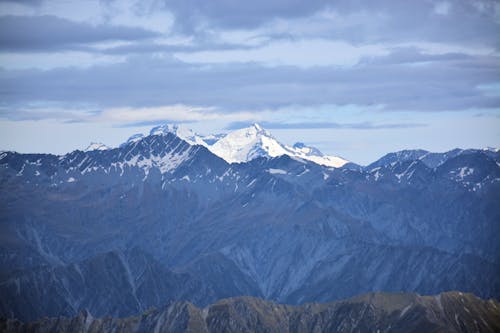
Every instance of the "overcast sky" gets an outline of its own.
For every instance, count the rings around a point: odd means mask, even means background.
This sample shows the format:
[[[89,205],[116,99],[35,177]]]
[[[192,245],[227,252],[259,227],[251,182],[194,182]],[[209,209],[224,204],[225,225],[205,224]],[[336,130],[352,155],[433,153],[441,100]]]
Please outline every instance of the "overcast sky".
[[[0,150],[65,153],[99,140],[114,147],[136,132],[147,132],[151,126],[162,123],[182,123],[203,134],[226,131],[259,122],[284,143],[304,142],[317,147],[325,153],[339,155],[357,163],[366,164],[388,152],[408,148],[442,151],[458,148],[500,147],[500,0],[426,1],[383,0],[379,1],[273,0],[236,1],[232,0],[48,1],[40,0],[0,1]]]

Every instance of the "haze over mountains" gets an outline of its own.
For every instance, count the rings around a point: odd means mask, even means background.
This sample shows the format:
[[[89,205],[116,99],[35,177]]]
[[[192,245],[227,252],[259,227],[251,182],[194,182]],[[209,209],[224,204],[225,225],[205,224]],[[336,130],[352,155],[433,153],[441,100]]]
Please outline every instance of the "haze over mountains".
[[[366,167],[357,166],[300,144],[290,147],[280,144],[267,131],[255,125],[226,135],[203,137],[177,127],[168,125],[154,128],[149,136],[135,135],[120,147],[106,149],[99,145],[86,151],[74,151],[65,155],[0,153],[0,268],[0,315],[30,321],[45,316],[75,316],[84,308],[94,316],[134,316],[152,307],[162,307],[175,300],[190,301],[200,308],[227,297],[248,295],[284,303],[328,302],[372,291],[417,292],[421,294],[436,294],[451,290],[470,292],[482,298],[500,298],[500,282],[500,153],[498,149],[473,149],[434,153],[417,150],[389,154]]]

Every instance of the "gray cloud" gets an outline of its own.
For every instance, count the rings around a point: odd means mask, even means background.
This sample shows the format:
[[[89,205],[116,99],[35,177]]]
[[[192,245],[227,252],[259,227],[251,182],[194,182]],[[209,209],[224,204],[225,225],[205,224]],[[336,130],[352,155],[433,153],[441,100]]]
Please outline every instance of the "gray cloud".
[[[0,70],[0,101],[10,107],[4,117],[16,119],[16,110],[30,103],[48,102],[52,103],[96,105],[103,108],[124,106],[145,107],[179,104],[216,107],[220,111],[228,112],[246,110],[269,110],[291,105],[313,106],[324,105],[362,105],[369,107],[383,104],[387,110],[435,111],[444,110],[464,110],[472,108],[499,108],[500,96],[486,95],[478,86],[498,82],[500,77],[500,65],[498,57],[488,56],[465,57],[451,55],[438,57],[419,65],[401,65],[401,56],[399,52],[348,68],[316,67],[305,69],[289,66],[267,67],[256,64],[236,64],[202,65],[184,63],[173,58],[158,58],[143,56],[131,57],[127,62],[81,69],[73,68],[62,68],[45,71],[39,70]],[[405,49],[403,61],[429,59],[415,51],[413,56]]]
[[[218,43],[214,41],[202,41],[198,43],[189,45],[169,44],[160,44],[155,42],[146,41],[142,42],[138,42],[130,45],[126,45],[111,47],[100,50],[89,48],[89,51],[94,52],[111,55],[136,54],[148,54],[156,52],[167,53],[186,52],[184,53],[203,51],[208,49],[213,51],[230,50],[243,50],[257,48],[254,46],[247,46],[238,44],[222,43]]]
[[[174,28],[194,39],[194,46],[161,45],[142,42],[147,38],[160,36],[158,33],[138,28],[104,25],[95,26],[74,22],[54,16],[25,17],[21,16],[0,16],[0,50],[21,51],[57,50],[70,48],[95,53],[129,54],[153,52],[188,52],[239,47],[236,45],[222,45],[216,41],[213,29],[223,31],[235,29],[251,29],[263,26],[278,19],[288,22],[289,28],[270,28],[258,37],[272,41],[281,40],[317,38],[346,41],[357,44],[382,44],[406,42],[433,42],[465,45],[470,47],[483,46],[500,49],[500,7],[495,0],[470,1],[466,0],[447,1],[450,5],[447,14],[437,14],[435,9],[438,2],[429,0],[413,1],[383,0],[379,1],[341,0],[313,0],[309,1],[293,0],[256,0],[252,2],[223,0],[206,1],[202,0],[165,0],[151,3],[133,2],[132,6],[141,18],[157,10],[166,10],[172,13],[175,20]],[[102,51],[85,44],[107,40],[143,41],[135,45],[122,46]],[[338,16],[330,17],[313,16],[324,10],[328,10]]]
[[[289,20],[304,19],[303,24],[316,24],[308,21],[311,15],[326,9],[340,15],[338,18],[327,18],[320,22],[321,29],[312,29],[312,35],[307,28],[297,33],[302,36],[344,40],[360,43],[377,43],[407,41],[429,41],[455,43],[459,42],[471,45],[489,45],[500,49],[500,20],[500,7],[496,0],[485,0],[477,1],[461,0],[449,1],[448,12],[439,14],[436,10],[438,2],[433,0],[411,1],[390,0],[372,1],[350,0],[337,0],[333,1],[321,0],[306,1],[296,0],[291,1],[281,0],[259,0],[238,2],[226,0],[205,1],[201,0],[167,0],[163,2],[164,8],[172,12],[176,20],[176,28],[180,31],[188,34],[205,32],[207,27],[219,29],[250,29],[262,26],[276,19]],[[339,26],[336,21],[350,15],[349,20]],[[275,38],[283,38],[278,33]]]
[[[264,0],[248,1],[214,0],[216,1],[192,0],[166,0],[164,3],[165,8],[173,12],[176,18],[177,27],[184,31],[193,31],[197,29],[200,23],[205,23],[215,26],[225,28],[250,28],[258,26],[274,18],[290,18],[306,16],[324,8],[330,1],[326,0],[311,0],[307,1],[297,0],[280,0],[268,1]]]
[[[88,110],[84,109],[76,111],[68,106],[68,110],[60,109],[45,109],[41,110],[36,108],[32,109],[23,105],[18,108],[0,106],[0,118],[4,118],[15,119],[16,121],[31,120],[57,119],[66,122],[81,122],[81,116],[87,117],[100,115],[101,111],[99,110]]]
[[[42,0],[0,0],[0,3],[13,3],[26,5],[31,6],[36,6],[41,4]]]
[[[377,129],[395,129],[423,127],[427,126],[427,124],[419,123],[375,123],[369,122],[347,123],[325,122],[304,122],[294,123],[272,122],[267,122],[266,121],[258,123],[266,129],[364,129],[368,130]],[[230,130],[248,127],[252,123],[246,122],[232,122],[225,128]]]
[[[139,28],[134,28],[121,26],[101,25],[94,26],[89,24],[70,21],[65,19],[50,15],[40,16],[7,16],[0,16],[0,51],[40,51],[68,49],[68,48],[90,50],[83,44],[90,43],[117,40],[133,41],[146,39],[159,36],[157,33]]]
[[[500,28],[498,3],[494,0],[471,1],[467,0],[446,1],[449,5],[448,13],[441,15],[435,12],[436,6],[439,2],[434,0],[420,1],[405,1],[389,0],[389,1],[362,3],[368,5],[364,8],[375,12],[380,11],[388,16],[385,24],[380,24],[378,30],[375,25],[375,32],[381,40],[429,41],[451,43],[480,44],[500,47],[500,37],[498,32]]]
[[[168,123],[177,124],[189,124],[197,122],[194,120],[186,120],[182,121],[170,119],[163,119],[160,121],[157,120],[153,121],[148,121],[134,122],[116,125],[115,127],[127,128],[130,127],[140,127],[145,126],[152,127]]]
[[[429,54],[424,54],[416,47],[402,47],[398,48],[393,48],[388,56],[366,57],[360,60],[360,64],[367,65],[389,65],[408,64],[413,65],[421,63],[436,62],[445,63],[449,61],[470,61],[474,59],[474,57],[465,54],[459,53]]]

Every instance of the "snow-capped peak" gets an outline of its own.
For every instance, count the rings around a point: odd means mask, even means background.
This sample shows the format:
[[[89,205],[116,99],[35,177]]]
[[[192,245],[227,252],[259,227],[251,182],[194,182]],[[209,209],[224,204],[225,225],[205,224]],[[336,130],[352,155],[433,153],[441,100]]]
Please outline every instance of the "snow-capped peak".
[[[252,126],[234,131],[228,134],[209,148],[213,153],[231,163],[236,162],[245,162],[261,156],[266,157],[274,157],[284,155],[301,158],[312,161],[318,164],[333,167],[340,167],[349,162],[339,157],[333,156],[327,156],[322,153],[316,148],[307,146],[302,143],[297,143],[292,147],[287,146],[282,144],[278,141],[266,130],[258,124],[253,124]]]
[[[270,157],[274,157],[282,155],[290,155],[286,148],[275,139],[272,135],[257,124],[253,124],[252,126],[245,128],[236,130],[227,134],[226,136],[215,143],[210,149],[213,153],[231,163],[236,162],[245,162],[261,156]]]
[[[286,155],[312,161],[318,164],[331,167],[340,167],[349,162],[339,157],[325,155],[316,148],[307,146],[302,143],[297,143],[292,147],[284,145],[277,140],[266,130],[260,125],[256,123],[248,127],[236,130],[226,134],[220,134],[204,136],[198,134],[191,130],[181,125],[171,124],[166,124],[155,127],[150,131],[150,135],[165,135],[170,132],[191,145],[201,145],[206,147],[213,153],[230,163],[240,163],[249,161],[258,157],[274,157]],[[143,139],[145,135],[137,134],[130,137],[125,144],[138,141]]]
[[[144,134],[140,133],[136,133],[138,134],[135,134],[130,137],[129,138],[124,144],[126,144],[136,142],[144,138]]]
[[[165,124],[153,128],[150,132],[150,135],[163,135],[169,133],[173,134],[192,145],[199,145],[208,146],[206,142],[204,141],[202,136],[187,128],[181,125],[175,124]]]
[[[253,127],[255,130],[260,131],[266,131],[257,123],[253,123],[251,127]]]
[[[337,156],[332,156],[324,155],[318,148],[308,146],[301,142],[297,142],[291,147],[285,147],[291,151],[291,156],[299,157],[300,158],[309,160],[321,165],[332,167],[340,167],[344,165],[349,162],[349,161]]]
[[[91,142],[89,146],[84,150],[87,151],[93,151],[98,150],[102,151],[104,150],[108,150],[111,148],[102,143],[96,142]]]
[[[321,157],[325,155],[320,151],[317,148],[308,146],[301,142],[298,142],[294,144],[292,148],[297,152],[299,152],[307,156],[319,156]]]
[[[487,151],[491,152],[496,153],[500,152],[500,148],[491,147],[487,147],[482,149],[484,150],[482,151]]]

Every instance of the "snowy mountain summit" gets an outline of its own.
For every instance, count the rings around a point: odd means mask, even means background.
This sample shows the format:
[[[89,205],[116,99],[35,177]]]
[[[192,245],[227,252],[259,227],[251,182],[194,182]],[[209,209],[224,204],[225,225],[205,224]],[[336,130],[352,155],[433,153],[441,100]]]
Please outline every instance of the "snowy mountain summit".
[[[87,151],[91,151],[98,150],[102,151],[103,150],[107,150],[111,148],[102,143],[98,142],[91,142],[89,146],[84,150]]]
[[[302,143],[297,143],[292,147],[282,144],[267,131],[257,124],[253,124],[252,126],[234,131],[228,134],[223,138],[217,141],[210,149],[215,154],[229,162],[246,162],[258,157],[275,157],[285,155],[309,160],[321,165],[333,167],[340,167],[349,162],[339,157],[333,156],[327,156],[321,153],[317,148],[309,147]]]
[[[150,135],[161,135],[169,133],[173,134],[192,145],[198,145],[207,146],[207,143],[203,140],[203,136],[196,133],[192,130],[185,127],[181,125],[173,124],[165,124],[153,128],[150,132]]]
[[[261,156],[268,157],[274,157],[282,155],[288,155],[287,149],[280,143],[267,131],[257,124],[253,124],[251,127],[236,130],[228,134],[223,138],[217,141],[211,148],[212,152],[230,163],[235,163],[246,162]]]
[[[344,165],[350,162],[338,156],[331,156],[325,155],[318,149],[314,147],[306,146],[304,143],[298,142],[292,146],[293,156],[301,158],[306,159],[321,165],[333,167],[340,167]]]
[[[342,158],[335,156],[328,156],[323,154],[316,148],[307,146],[302,143],[296,143],[293,147],[282,144],[267,131],[258,124],[254,124],[246,128],[239,129],[226,134],[201,135],[181,125],[173,124],[165,124],[153,128],[150,132],[150,135],[165,135],[170,132],[185,141],[191,145],[202,145],[218,156],[230,163],[241,163],[249,161],[259,157],[274,157],[285,155],[296,157],[312,161],[318,164],[331,167],[340,167],[349,162]],[[134,142],[143,138],[139,133],[130,138],[127,142]]]

